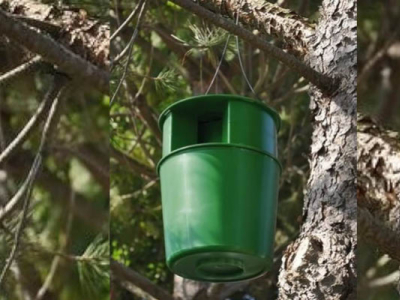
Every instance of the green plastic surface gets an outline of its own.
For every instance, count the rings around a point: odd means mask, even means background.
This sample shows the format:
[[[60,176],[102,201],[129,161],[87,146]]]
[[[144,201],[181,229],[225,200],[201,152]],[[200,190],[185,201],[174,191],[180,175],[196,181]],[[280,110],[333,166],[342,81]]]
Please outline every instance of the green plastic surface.
[[[259,276],[267,271],[272,263],[280,166],[276,156],[276,139],[279,116],[267,107],[246,98],[229,95],[212,95],[191,98],[175,103],[163,112],[160,121],[164,136],[164,156],[158,166],[161,179],[161,185],[164,229],[167,263],[173,272],[183,277],[203,281],[221,282],[243,280]]]
[[[160,116],[159,123],[163,133],[163,157],[174,151],[182,147],[203,143],[214,142],[233,144],[238,144],[253,147],[277,157],[277,132],[280,126],[280,119],[278,114],[272,109],[260,102],[244,97],[232,95],[209,95],[205,96],[198,96],[182,100],[175,103],[168,107]]]

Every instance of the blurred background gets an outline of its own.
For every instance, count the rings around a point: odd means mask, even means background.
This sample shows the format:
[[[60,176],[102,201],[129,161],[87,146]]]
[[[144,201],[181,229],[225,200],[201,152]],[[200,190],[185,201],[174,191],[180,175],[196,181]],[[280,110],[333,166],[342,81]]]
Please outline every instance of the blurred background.
[[[61,103],[58,126],[44,148],[42,165],[33,187],[30,204],[13,263],[0,284],[0,300],[59,299],[63,300],[78,299],[98,300],[109,299],[109,244],[108,240],[109,178],[108,170],[109,160],[108,146],[109,132],[109,98],[82,83],[74,82],[66,92],[65,97]],[[53,84],[55,71],[51,65],[39,65],[8,80],[3,78],[17,67],[31,60],[34,54],[0,34],[0,78],[5,79],[0,81],[0,142],[1,152],[11,143],[43,104],[44,98]],[[24,142],[13,150],[6,160],[0,164],[0,212],[23,185],[38,150],[45,120],[49,112],[48,105],[39,120]],[[22,215],[21,203],[9,214],[0,220],[0,271],[3,270],[15,244],[15,237]],[[34,1],[62,11],[69,10],[78,13],[81,8],[87,12],[86,18],[100,23],[107,19],[108,11],[108,1]],[[1,1],[1,9],[7,9],[7,1]],[[32,3],[24,0],[24,5]]]
[[[379,123],[388,127],[398,130],[400,129],[400,118],[399,118],[400,106],[400,25],[398,21],[400,14],[400,2],[396,0],[391,0],[382,2],[369,0],[359,2],[358,7],[359,11],[358,20],[358,107],[359,111],[374,118]]]

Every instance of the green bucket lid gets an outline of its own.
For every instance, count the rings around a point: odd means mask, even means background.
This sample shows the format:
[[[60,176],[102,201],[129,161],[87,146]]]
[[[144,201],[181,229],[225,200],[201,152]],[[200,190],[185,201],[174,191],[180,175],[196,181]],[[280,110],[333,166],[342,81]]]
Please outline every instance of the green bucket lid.
[[[161,129],[167,116],[172,110],[176,108],[185,106],[192,107],[203,105],[207,105],[208,109],[212,105],[217,105],[222,103],[220,102],[239,101],[246,102],[259,107],[263,110],[267,112],[273,118],[278,132],[281,125],[281,120],[278,113],[273,109],[268,106],[262,102],[251,98],[230,94],[212,94],[208,95],[203,95],[190,97],[176,102],[167,107],[161,114],[158,122]]]

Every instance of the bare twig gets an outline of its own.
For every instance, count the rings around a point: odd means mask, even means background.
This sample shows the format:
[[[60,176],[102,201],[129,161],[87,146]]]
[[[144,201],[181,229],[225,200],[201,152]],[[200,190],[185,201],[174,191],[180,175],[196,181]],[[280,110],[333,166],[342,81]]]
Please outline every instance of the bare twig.
[[[16,137],[6,148],[0,155],[0,165],[4,163],[16,149],[24,143],[29,136],[32,131],[37,127],[39,123],[43,118],[50,105],[58,95],[62,86],[58,82],[54,82],[48,93],[46,94],[44,99],[39,106],[35,113]],[[0,221],[1,219],[1,210],[0,212]]]
[[[14,243],[8,258],[4,267],[0,275],[0,287],[12,263],[15,258],[20,242],[21,237],[24,227],[29,207],[32,189],[35,178],[39,170],[41,164],[42,158],[40,155],[36,156],[36,157],[29,174],[26,180],[27,186],[26,194],[23,207],[22,216],[17,229],[14,239]]]
[[[0,86],[5,85],[9,83],[13,80],[21,75],[28,73],[28,72],[32,72],[43,67],[47,65],[40,56],[36,56],[36,57],[12,70],[0,76]]]
[[[158,182],[158,178],[150,181],[140,189],[132,193],[119,196],[120,199],[123,200],[134,198],[135,198],[146,191],[152,187]]]
[[[131,13],[128,17],[121,25],[112,35],[110,38],[110,41],[113,41],[124,28],[133,20],[139,11],[140,8],[142,7],[143,3],[144,0],[140,0],[140,1],[136,7]]]
[[[397,37],[400,32],[400,26],[397,26],[397,27],[387,40],[381,49],[376,52],[373,56],[368,59],[365,65],[358,76],[357,81],[357,85],[360,86],[368,77],[370,73],[379,62],[384,58],[387,53],[388,49],[397,41]]]
[[[390,274],[382,277],[376,278],[370,281],[368,285],[369,288],[380,288],[388,285],[392,285],[399,280],[400,276],[400,272],[398,269]]]
[[[0,164],[4,163],[7,158],[27,139],[29,135],[38,124],[43,117],[49,106],[57,100],[61,95],[63,88],[64,83],[56,79],[49,91],[40,105],[38,109],[26,125],[17,136],[7,147],[0,155]],[[18,205],[26,191],[29,185],[29,181],[25,181],[21,187],[17,192],[7,203],[4,207],[0,208],[0,222],[6,218],[10,213],[16,209]]]
[[[156,120],[157,120],[153,110],[149,106],[143,94],[138,94],[135,88],[131,85],[127,84],[128,96],[136,100],[133,107],[133,101],[131,101],[131,109],[138,111],[137,115],[141,118],[143,122],[150,130],[154,135],[158,144],[161,145],[162,143],[162,136]]]
[[[108,214],[97,207],[93,205],[93,201],[91,201],[85,196],[77,192],[76,197],[76,204],[73,210],[74,216],[88,226],[97,232],[107,232],[107,228],[103,225],[108,221]],[[72,187],[61,179],[56,176],[49,170],[45,167],[43,167],[36,181],[37,185],[47,189],[52,196],[53,203],[62,207],[68,206],[69,200],[68,195],[71,193]],[[10,175],[20,177],[25,175],[23,171],[30,167],[25,159],[14,162],[14,161],[7,166],[7,170]],[[23,157],[27,158],[31,157],[31,153],[28,151],[23,151],[19,154]]]
[[[53,130],[57,123],[55,119],[58,115],[58,109],[61,96],[62,97],[65,87],[59,91],[58,97],[54,100],[44,127],[39,148],[29,174],[24,184],[24,186],[26,182],[26,192],[21,194],[26,196],[23,205],[22,216],[17,229],[14,240],[14,244],[11,251],[6,263],[1,273],[0,278],[0,287],[17,253],[25,223],[29,208],[32,190],[35,180],[40,168],[42,162],[43,156],[43,151],[46,143]],[[65,85],[65,77],[58,76],[54,79],[63,82]]]
[[[147,0],[144,0],[144,1],[141,7],[136,26],[133,33],[128,45],[129,46],[128,51],[128,57],[126,62],[125,65],[123,73],[120,79],[116,89],[110,101],[110,107],[111,107],[116,98],[121,87],[124,81],[128,71],[133,49],[134,42],[138,33],[139,28],[142,17],[143,17],[146,10],[147,4]]]

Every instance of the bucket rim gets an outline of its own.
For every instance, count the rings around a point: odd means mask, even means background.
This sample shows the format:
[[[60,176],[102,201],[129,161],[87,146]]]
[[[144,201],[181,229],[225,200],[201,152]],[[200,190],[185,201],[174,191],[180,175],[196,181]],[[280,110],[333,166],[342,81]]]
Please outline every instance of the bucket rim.
[[[231,94],[210,94],[208,95],[202,95],[194,96],[179,100],[173,103],[163,110],[159,117],[158,122],[159,128],[162,130],[163,125],[166,118],[169,113],[176,107],[181,105],[181,104],[193,101],[198,101],[205,98],[212,98],[216,99],[227,98],[237,101],[241,101],[249,103],[258,106],[265,111],[271,116],[274,121],[278,133],[281,126],[281,119],[277,111],[270,107],[264,103],[255,99],[239,95]]]
[[[283,168],[280,162],[276,157],[269,153],[265,151],[263,151],[257,148],[242,144],[222,143],[204,143],[202,144],[196,144],[183,147],[175,150],[169,153],[165,156],[158,162],[156,170],[157,170],[157,174],[160,176],[160,169],[162,164],[169,158],[181,152],[182,152],[193,149],[200,148],[237,148],[254,152],[256,152],[259,154],[265,155],[271,158],[276,162],[279,167],[280,175],[282,174]]]

